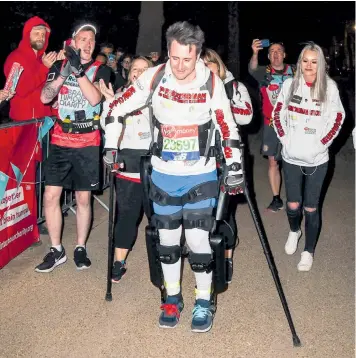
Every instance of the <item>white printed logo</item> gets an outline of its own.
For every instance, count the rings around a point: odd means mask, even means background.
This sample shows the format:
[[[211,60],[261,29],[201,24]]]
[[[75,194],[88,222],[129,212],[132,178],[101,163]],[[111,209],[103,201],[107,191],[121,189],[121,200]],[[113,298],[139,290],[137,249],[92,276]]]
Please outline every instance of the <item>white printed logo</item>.
[[[50,82],[54,80],[55,74],[54,72],[50,73],[49,73],[47,77],[47,82]]]

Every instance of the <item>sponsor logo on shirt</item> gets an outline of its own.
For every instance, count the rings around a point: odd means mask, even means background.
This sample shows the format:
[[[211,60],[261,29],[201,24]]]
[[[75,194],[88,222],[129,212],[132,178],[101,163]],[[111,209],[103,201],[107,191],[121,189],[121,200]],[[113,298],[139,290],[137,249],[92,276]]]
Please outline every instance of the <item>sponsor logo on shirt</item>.
[[[206,93],[198,92],[200,93],[179,93],[174,90],[171,90],[162,86],[161,85],[159,91],[158,95],[161,97],[180,103],[206,103]]]
[[[305,134],[310,134],[315,135],[316,133],[316,129],[314,128],[304,127],[304,130]]]

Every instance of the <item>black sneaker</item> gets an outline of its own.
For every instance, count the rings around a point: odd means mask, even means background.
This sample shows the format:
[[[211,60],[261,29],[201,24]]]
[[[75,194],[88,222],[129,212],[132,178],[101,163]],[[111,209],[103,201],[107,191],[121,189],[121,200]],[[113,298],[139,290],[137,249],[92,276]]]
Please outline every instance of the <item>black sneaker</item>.
[[[91,266],[91,262],[87,256],[87,253],[85,248],[80,246],[81,247],[77,247],[74,252],[74,261],[76,265],[78,270],[81,270],[89,268]]]
[[[274,212],[278,212],[278,211],[283,209],[283,202],[282,200],[277,198],[273,198],[272,202],[271,203],[267,208],[267,210]]]
[[[51,247],[49,252],[44,258],[42,263],[35,268],[35,271],[38,272],[47,273],[53,271],[55,267],[56,267],[66,262],[67,258],[65,252],[65,250],[62,246],[62,251],[58,251],[55,247]]]
[[[112,273],[112,282],[114,283],[118,283],[127,271],[126,266],[126,265],[119,261],[115,261],[113,266]]]
[[[226,280],[228,284],[230,284],[232,280],[233,272],[233,259],[231,258],[227,258],[225,259],[226,265]]]

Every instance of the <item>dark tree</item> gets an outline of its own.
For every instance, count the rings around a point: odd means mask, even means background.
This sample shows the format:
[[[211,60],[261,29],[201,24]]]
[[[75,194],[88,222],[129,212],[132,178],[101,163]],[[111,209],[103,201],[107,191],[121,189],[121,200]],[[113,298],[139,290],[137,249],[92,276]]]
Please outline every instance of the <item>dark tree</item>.
[[[163,1],[141,1],[141,12],[139,16],[139,33],[137,42],[136,53],[142,55],[147,56],[152,51],[156,51],[161,53],[162,49],[162,27],[164,20]]]
[[[233,74],[235,78],[239,78],[240,74],[239,41],[239,21],[238,14],[239,16],[238,5],[238,1],[229,1],[228,4],[228,54],[227,66]]]

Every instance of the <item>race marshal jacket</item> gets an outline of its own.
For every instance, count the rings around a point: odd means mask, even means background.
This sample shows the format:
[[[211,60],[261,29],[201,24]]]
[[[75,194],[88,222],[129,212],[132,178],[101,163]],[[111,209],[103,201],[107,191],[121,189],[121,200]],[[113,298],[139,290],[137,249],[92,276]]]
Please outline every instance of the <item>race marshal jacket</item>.
[[[227,71],[225,80],[223,81],[227,95],[228,99],[230,99],[231,109],[233,115],[235,120],[238,125],[246,125],[250,123],[253,116],[253,112],[252,108],[251,99],[247,90],[244,84],[235,80],[231,72]]]
[[[179,175],[192,175],[206,173],[216,170],[216,161],[214,156],[208,159],[202,154],[199,128],[206,127],[208,133],[207,137],[212,140],[205,146],[211,146],[215,139],[214,134],[217,128],[220,133],[223,150],[227,165],[234,163],[241,163],[240,151],[237,144],[240,139],[237,128],[230,109],[230,104],[223,83],[216,75],[213,75],[214,89],[211,99],[208,90],[202,89],[210,78],[210,71],[205,65],[203,61],[199,60],[196,65],[196,77],[192,82],[182,85],[177,82],[172,72],[169,61],[165,64],[165,72],[152,96],[152,106],[155,118],[159,125],[155,125],[153,133],[155,143],[161,137],[162,150],[160,155],[153,155],[151,163],[155,170],[166,174]],[[116,148],[122,125],[117,119],[145,106],[147,100],[150,95],[151,84],[161,64],[144,72],[133,85],[129,87],[125,93],[111,101],[106,101],[101,119],[101,126],[105,128],[106,136],[105,148]],[[113,119],[112,123],[106,125],[108,117]],[[213,127],[209,124],[213,121]]]
[[[339,92],[336,83],[330,78],[327,79],[327,95],[324,103],[312,98],[310,85],[302,78],[296,91],[291,98],[290,103],[286,103],[288,99],[291,86],[293,79],[287,79],[284,83],[273,111],[273,125],[279,139],[283,145],[282,154],[283,159],[288,163],[303,166],[317,166],[323,164],[329,160],[328,148],[339,133],[340,129],[345,117],[345,113],[339,96]]]

